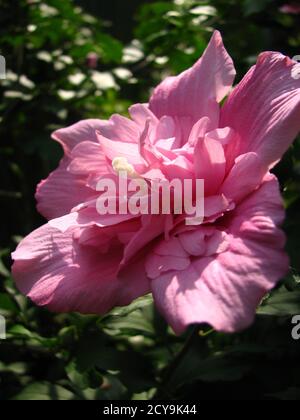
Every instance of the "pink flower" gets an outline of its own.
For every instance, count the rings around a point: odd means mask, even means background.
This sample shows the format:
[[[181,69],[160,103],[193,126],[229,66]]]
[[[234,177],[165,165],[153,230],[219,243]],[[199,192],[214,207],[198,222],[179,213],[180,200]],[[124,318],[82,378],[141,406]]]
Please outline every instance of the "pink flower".
[[[295,3],[291,3],[293,4],[286,4],[281,7],[280,10],[282,13],[291,14],[299,14],[300,12],[300,5]]]
[[[256,309],[262,298],[288,272],[289,262],[284,250],[285,236],[279,228],[284,219],[284,209],[276,177],[269,172],[287,150],[300,129],[300,79],[292,77],[297,63],[279,53],[265,52],[231,93],[231,88],[235,75],[234,65],[224,47],[219,32],[215,32],[201,59],[190,69],[178,76],[168,78],[156,88],[148,104],[136,104],[129,109],[131,119],[114,114],[109,121],[87,120],[55,132],[52,137],[63,145],[65,154],[58,169],[39,185],[37,191],[38,210],[50,221],[23,240],[14,253],[13,274],[19,290],[35,302],[54,311],[104,314],[116,305],[126,305],[139,296],[152,292],[156,304],[176,333],[182,333],[190,323],[208,323],[218,330],[226,332],[241,330],[252,323]],[[205,219],[201,226],[187,226],[182,215],[101,215],[97,213],[95,203],[98,197],[95,185],[101,177],[117,177],[112,161],[121,156],[139,176],[146,179],[205,178]],[[222,109],[219,103],[230,94]]]
[[[99,57],[97,53],[91,52],[87,54],[86,61],[88,67],[92,69],[93,69],[97,68],[99,60]]]

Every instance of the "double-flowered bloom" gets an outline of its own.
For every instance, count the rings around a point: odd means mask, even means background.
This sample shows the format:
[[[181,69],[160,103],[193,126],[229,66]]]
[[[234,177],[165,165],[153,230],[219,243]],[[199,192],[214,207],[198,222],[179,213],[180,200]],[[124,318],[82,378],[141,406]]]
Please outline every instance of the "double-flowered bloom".
[[[13,255],[13,274],[19,289],[37,304],[54,311],[104,314],[115,306],[126,305],[139,296],[152,292],[156,305],[176,333],[182,333],[190,323],[207,323],[218,330],[228,332],[239,331],[252,323],[257,306],[263,297],[288,272],[289,262],[284,250],[285,236],[280,227],[284,219],[284,210],[277,179],[270,171],[286,151],[300,130],[300,91],[299,64],[279,53],[265,52],[237,86],[231,90],[235,75],[234,65],[224,47],[219,33],[215,32],[203,56],[193,67],[176,77],[167,78],[154,91],[148,104],[136,104],[129,109],[130,119],[115,114],[109,121],[86,120],[55,132],[53,136],[63,146],[64,156],[58,169],[37,187],[38,210],[50,221],[22,241]],[[127,162],[135,175],[145,179],[205,179],[205,215],[202,225],[186,225],[184,215],[169,214],[143,215],[122,214],[100,215],[96,208],[98,181],[104,177],[114,179],[117,175],[113,162]],[[224,106],[219,105],[228,94]]]

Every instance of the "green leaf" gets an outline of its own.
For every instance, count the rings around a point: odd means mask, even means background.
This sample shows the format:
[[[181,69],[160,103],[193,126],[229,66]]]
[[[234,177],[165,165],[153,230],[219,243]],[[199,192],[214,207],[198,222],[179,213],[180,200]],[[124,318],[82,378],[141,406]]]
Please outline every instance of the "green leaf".
[[[108,35],[102,33],[99,37],[99,42],[101,50],[102,50],[103,58],[107,60],[111,60],[116,62],[120,62],[122,58],[123,51],[123,47],[121,43],[115,39]]]
[[[276,393],[270,394],[268,394],[272,397],[274,397],[277,399],[287,401],[300,401],[300,388],[296,388],[292,387],[284,391]]]
[[[19,337],[28,339],[45,347],[49,347],[51,348],[56,345],[58,340],[57,337],[51,338],[43,337],[36,333],[30,331],[23,326],[21,325],[16,325],[9,329],[7,336],[9,338]]]
[[[74,385],[81,389],[86,389],[88,388],[93,389],[97,389],[102,385],[103,379],[99,372],[94,369],[84,370],[85,371],[80,371],[75,360],[73,360],[66,368],[66,370],[68,377]]]
[[[4,293],[0,293],[0,314],[2,310],[15,313],[16,312],[18,311],[18,307],[14,301],[9,295]]]
[[[291,292],[284,289],[277,291],[272,295],[258,308],[257,313],[259,315],[287,316],[292,316],[296,314],[300,314],[300,291],[295,291]]]
[[[153,304],[153,299],[151,295],[148,295],[143,297],[139,298],[134,301],[129,305],[125,307],[118,307],[112,310],[109,314],[109,315],[116,316],[125,316],[139,309],[143,309],[143,308]]]
[[[120,330],[120,331],[125,330],[132,330],[151,334],[154,334],[154,328],[150,321],[144,317],[142,312],[138,310],[129,314],[128,316],[124,317],[113,317],[106,321],[105,327],[109,329]]]
[[[273,0],[244,0],[244,12],[245,16],[248,16],[257,13],[262,12],[268,5]]]
[[[35,335],[23,326],[21,325],[16,325],[9,329],[9,334],[13,336],[17,336],[29,338],[33,338],[33,335]]]
[[[168,389],[175,389],[185,384],[193,383],[198,380],[209,382],[226,381],[226,382],[239,380],[253,367],[248,362],[237,358],[232,358],[225,356],[213,356],[206,359],[202,360],[198,352],[194,348],[177,367],[173,372],[169,382],[168,383]]]
[[[31,384],[23,389],[19,394],[11,399],[16,400],[59,400],[74,400],[78,399],[74,394],[65,388],[59,385],[55,385],[47,382],[38,382]]]

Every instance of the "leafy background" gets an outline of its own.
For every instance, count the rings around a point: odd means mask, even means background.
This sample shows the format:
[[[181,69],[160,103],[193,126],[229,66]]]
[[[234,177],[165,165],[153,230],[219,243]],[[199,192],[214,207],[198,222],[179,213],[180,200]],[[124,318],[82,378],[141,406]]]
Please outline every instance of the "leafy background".
[[[22,237],[44,222],[35,209],[34,192],[37,183],[56,167],[62,152],[50,138],[50,131],[88,117],[105,118],[115,112],[126,114],[127,105],[146,100],[152,87],[163,77],[187,68],[201,55],[210,37],[213,27],[221,30],[226,45],[235,62],[240,79],[262,50],[279,50],[291,56],[300,54],[299,15],[283,13],[280,8],[285,2],[272,0],[213,0],[205,2],[189,0],[160,1],[112,0],[108,2],[64,0],[0,0],[0,53],[7,58],[7,79],[0,82],[0,200],[1,222],[0,251],[0,313],[7,319],[7,340],[0,342],[0,400],[17,399],[66,400],[157,399],[254,399],[281,400],[300,399],[300,342],[291,339],[291,316],[300,313],[299,209],[300,205],[300,142],[296,141],[275,171],[280,179],[287,210],[285,228],[288,238],[287,248],[291,258],[291,272],[258,308],[255,324],[242,334],[226,335],[211,331],[208,326],[198,326],[179,338],[175,336],[155,309],[150,295],[138,300],[128,307],[116,309],[104,317],[72,315],[55,315],[34,306],[16,291],[10,272],[10,254]]]

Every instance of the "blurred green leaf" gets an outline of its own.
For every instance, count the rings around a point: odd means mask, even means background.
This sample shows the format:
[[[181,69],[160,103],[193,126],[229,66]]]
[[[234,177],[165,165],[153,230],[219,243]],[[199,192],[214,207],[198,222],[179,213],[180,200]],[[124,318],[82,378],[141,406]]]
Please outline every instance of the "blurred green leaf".
[[[280,392],[272,394],[270,394],[270,397],[274,397],[279,400],[290,401],[299,401],[300,399],[300,388],[288,388],[287,390]]]
[[[191,350],[185,358],[182,363],[177,366],[172,373],[167,385],[169,390],[176,389],[185,384],[192,383],[199,380],[206,382],[215,382],[222,381],[227,382],[240,380],[252,367],[246,360],[231,358],[227,356],[215,356],[202,360],[198,352]]]
[[[0,314],[2,310],[11,312],[15,313],[18,311],[18,307],[14,301],[8,294],[0,293]]]
[[[273,0],[244,0],[244,12],[245,16],[248,16],[255,13],[258,13],[264,10],[272,1]]]
[[[13,400],[43,400],[47,401],[47,400],[51,401],[56,400],[77,400],[76,396],[71,392],[63,387],[59,385],[55,385],[50,383],[42,382],[38,383],[38,382],[29,385],[22,390],[18,395],[13,398]]]
[[[300,291],[295,291],[291,292],[283,289],[278,291],[277,291],[271,296],[258,308],[257,313],[260,315],[291,316],[296,314],[300,314]]]

